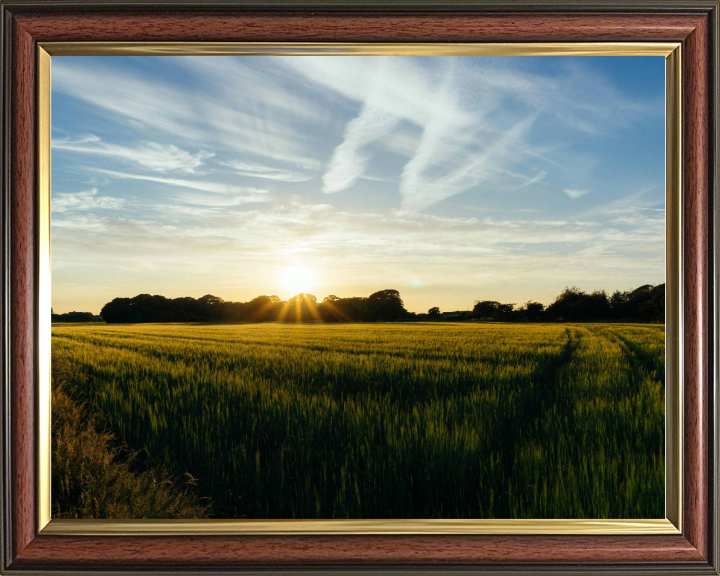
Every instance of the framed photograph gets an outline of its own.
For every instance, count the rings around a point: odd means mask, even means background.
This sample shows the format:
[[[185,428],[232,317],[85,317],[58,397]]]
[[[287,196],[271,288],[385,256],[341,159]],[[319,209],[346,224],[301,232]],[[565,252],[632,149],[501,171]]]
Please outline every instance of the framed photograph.
[[[166,2],[51,2],[2,0],[3,393],[2,398],[2,573],[262,572],[719,573],[716,237],[718,2],[491,4]]]

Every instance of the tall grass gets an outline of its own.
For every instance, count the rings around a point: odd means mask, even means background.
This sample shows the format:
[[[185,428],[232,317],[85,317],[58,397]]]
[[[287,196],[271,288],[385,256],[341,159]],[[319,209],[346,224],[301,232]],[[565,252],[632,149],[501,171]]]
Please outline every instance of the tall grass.
[[[82,398],[106,418],[111,430],[134,450],[143,449],[150,462],[196,478],[199,493],[210,498],[215,518],[663,518],[664,339],[662,327],[634,325],[578,325],[442,324],[188,326],[184,325],[69,326],[53,328],[53,348],[86,377]]]
[[[170,477],[165,470],[134,466],[137,454],[123,449],[98,416],[88,412],[84,405],[73,400],[70,395],[75,387],[84,384],[84,375],[73,372],[66,359],[55,356],[53,360],[52,411],[52,518],[117,519],[181,519],[202,518],[206,516],[208,507],[197,498],[190,485],[192,481],[182,482]]]

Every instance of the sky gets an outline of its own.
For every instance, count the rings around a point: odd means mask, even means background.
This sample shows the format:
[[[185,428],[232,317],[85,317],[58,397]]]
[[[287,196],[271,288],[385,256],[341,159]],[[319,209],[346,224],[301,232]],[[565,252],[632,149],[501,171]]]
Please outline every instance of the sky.
[[[52,61],[52,128],[51,225],[52,305],[55,312],[86,311],[97,313],[111,299],[146,293],[169,297],[215,295],[229,301],[246,301],[263,294],[288,298],[300,292],[343,297],[364,296],[385,288],[398,289],[408,311],[423,312],[436,305],[443,311],[470,310],[477,299],[522,304],[531,299],[548,305],[566,287],[613,292],[665,281],[664,127],[664,59],[660,57],[505,57],[295,56],[101,57],[55,56]]]

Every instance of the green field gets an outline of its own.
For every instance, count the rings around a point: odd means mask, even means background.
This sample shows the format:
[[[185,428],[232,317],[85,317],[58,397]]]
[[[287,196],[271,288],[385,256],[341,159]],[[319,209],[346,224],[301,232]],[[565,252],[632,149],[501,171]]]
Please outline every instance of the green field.
[[[197,493],[210,499],[213,518],[664,518],[664,327],[656,324],[411,324],[97,325],[53,326],[53,353],[66,358],[85,383],[73,395],[103,417],[114,434],[134,450],[143,449],[148,462],[197,479]]]

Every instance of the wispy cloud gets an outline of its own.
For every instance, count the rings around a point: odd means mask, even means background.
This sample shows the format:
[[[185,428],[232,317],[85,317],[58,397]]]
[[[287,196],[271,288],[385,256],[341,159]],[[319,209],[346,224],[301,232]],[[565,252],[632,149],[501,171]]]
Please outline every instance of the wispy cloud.
[[[133,119],[146,129],[151,128],[172,134],[183,139],[204,140],[204,131],[198,124],[199,118],[191,95],[157,79],[154,83],[136,73],[98,66],[90,67],[83,66],[77,59],[61,59],[54,65],[53,78],[53,91],[69,95],[80,100],[114,113],[118,118]]]
[[[651,186],[642,188],[629,194],[625,194],[618,198],[595,207],[586,213],[588,216],[605,215],[609,215],[617,217],[617,215],[623,215],[627,216],[639,211],[656,210],[664,211],[664,203],[665,199],[660,186]],[[658,196],[657,192],[662,192]]]
[[[536,183],[541,181],[547,175],[547,171],[545,169],[533,177],[529,177],[519,174],[509,173],[513,176],[524,180],[524,182],[516,187],[515,186],[515,191],[525,187],[530,186]]]
[[[573,199],[577,199],[588,194],[590,190],[582,189],[577,189],[567,188],[562,191],[568,196]]]
[[[85,67],[75,59],[64,58],[54,65],[53,90],[110,112],[118,119],[124,119],[143,134],[167,134],[186,144],[212,148],[213,152],[234,151],[289,162],[304,168],[318,168],[319,160],[306,154],[309,135],[298,124],[307,117],[313,106],[311,98],[298,99],[288,90],[274,90],[267,84],[268,76],[260,75],[230,59],[174,58],[170,66],[175,66],[179,76],[187,78],[191,74],[195,88],[164,78],[144,76],[137,71],[107,67]],[[201,90],[198,86],[219,87],[220,96]],[[289,101],[295,102],[295,106],[288,106]],[[220,64],[225,59],[225,68]]]
[[[234,194],[248,192],[255,194],[262,194],[267,191],[260,189],[229,185],[222,183],[172,178],[159,177],[119,172],[115,171],[98,168],[93,168],[94,171],[110,176],[118,178],[140,180],[160,183],[172,186],[188,188],[214,193],[230,193]]]
[[[364,146],[379,139],[388,134],[394,129],[400,119],[392,114],[383,111],[370,105],[365,105],[360,115],[348,123],[345,133],[344,140],[335,150],[323,179],[323,192],[328,193],[337,192],[348,188],[358,180],[365,172],[369,155],[362,150]]]
[[[542,179],[511,185],[506,177],[531,158],[543,163],[531,171],[551,181],[550,170],[563,171],[571,165],[572,181],[555,183],[555,189],[581,190],[596,161],[589,152],[582,158],[556,137],[553,143],[535,138],[536,125],[547,121],[577,133],[598,134],[656,112],[658,106],[624,97],[605,79],[573,63],[561,68],[559,73],[545,75],[497,58],[440,58],[356,57],[349,59],[321,57],[282,57],[269,59],[237,58],[180,58],[173,60],[174,76],[148,77],[126,69],[111,70],[98,67],[92,71],[70,60],[57,63],[62,73],[54,77],[54,89],[131,120],[144,129],[171,134],[186,145],[212,148],[213,152],[187,152],[176,144],[150,142],[129,146],[99,142],[57,142],[58,149],[115,156],[136,162],[150,170],[194,172],[212,154],[235,168],[239,176],[284,182],[306,182],[325,163],[322,191],[331,193],[352,188],[382,154],[381,146],[409,158],[395,168],[403,208],[421,210],[466,190],[529,189]],[[321,133],[336,126],[342,111],[357,111],[343,124],[344,132],[328,159],[323,158]],[[226,161],[220,158],[220,150],[242,154],[242,159]],[[192,89],[175,79],[183,75],[193,79]]]
[[[66,212],[74,210],[80,210],[84,211],[100,209],[112,209],[116,210],[122,208],[124,204],[124,199],[105,196],[97,197],[98,188],[93,189],[72,193],[61,193],[53,194],[52,203],[52,211],[58,213]]]
[[[250,177],[274,180],[285,182],[304,182],[312,179],[315,176],[290,170],[274,168],[258,164],[252,164],[236,161],[234,162],[221,163],[232,168],[238,173]]]
[[[403,207],[412,210],[422,210],[435,203],[455,195],[490,179],[497,174],[497,167],[505,164],[507,154],[512,152],[515,144],[524,137],[534,121],[535,117],[528,117],[504,133],[489,146],[476,154],[466,153],[464,160],[459,167],[447,174],[434,178],[427,175],[434,165],[432,158],[444,144],[444,137],[432,135],[421,143],[418,153],[405,167],[399,191],[403,197]]]
[[[107,156],[134,162],[148,169],[160,172],[177,171],[188,173],[194,173],[195,169],[203,165],[204,161],[215,154],[203,151],[193,154],[178,148],[174,145],[170,144],[165,145],[154,142],[141,142],[133,147],[124,146],[102,142],[97,136],[90,135],[82,139],[74,141],[73,140],[52,138],[52,149]]]
[[[228,195],[206,194],[179,193],[173,195],[174,199],[182,203],[215,208],[238,206],[245,204],[271,201],[270,196],[261,190],[248,190],[249,194],[241,195]]]
[[[588,133],[602,132],[634,116],[652,113],[654,108],[626,100],[606,83],[576,67],[568,67],[563,75],[551,78],[510,67],[500,68],[488,59],[475,59],[472,65],[461,59],[449,60],[430,68],[420,59],[359,59],[350,77],[339,59],[305,58],[285,58],[282,63],[314,81],[362,104],[359,113],[347,123],[342,142],[336,146],[323,178],[323,192],[330,193],[349,189],[364,175],[373,156],[378,154],[375,142],[386,146],[393,141],[401,142],[398,152],[412,155],[402,169],[399,186],[403,209],[423,210],[436,203],[484,183],[491,189],[500,185],[513,168],[529,159],[542,160],[549,168],[534,171],[537,175],[510,189],[530,187],[546,177],[550,168],[564,170],[568,160],[574,160],[572,172],[577,181],[596,162],[591,158],[569,158],[567,151],[551,152],[546,141],[540,146],[533,141],[533,129],[539,118],[561,124],[564,130]],[[421,129],[414,146],[392,135],[405,122]],[[565,187],[571,195],[581,189]],[[592,92],[581,87],[587,84],[594,86]]]

